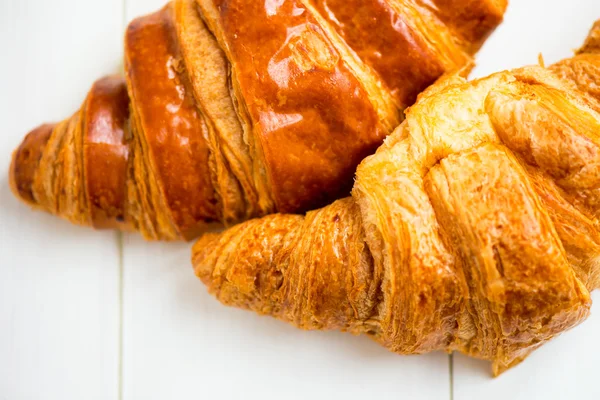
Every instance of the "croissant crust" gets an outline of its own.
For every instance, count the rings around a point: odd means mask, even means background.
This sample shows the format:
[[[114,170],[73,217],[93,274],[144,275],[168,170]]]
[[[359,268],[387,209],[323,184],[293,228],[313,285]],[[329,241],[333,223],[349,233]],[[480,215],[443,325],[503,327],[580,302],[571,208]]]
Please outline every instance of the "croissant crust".
[[[336,329],[367,335],[395,353],[410,354],[440,350],[460,352],[491,361],[495,375],[520,362],[535,349],[562,332],[580,323],[588,316],[591,303],[589,292],[600,285],[600,134],[600,59],[597,24],[583,48],[572,58],[547,68],[536,66],[498,73],[469,83],[457,75],[445,76],[421,95],[402,123],[373,156],[367,157],[358,168],[352,196],[302,216],[278,214],[252,220],[217,234],[206,234],[193,247],[193,262],[196,273],[220,302],[276,317],[304,329]]]

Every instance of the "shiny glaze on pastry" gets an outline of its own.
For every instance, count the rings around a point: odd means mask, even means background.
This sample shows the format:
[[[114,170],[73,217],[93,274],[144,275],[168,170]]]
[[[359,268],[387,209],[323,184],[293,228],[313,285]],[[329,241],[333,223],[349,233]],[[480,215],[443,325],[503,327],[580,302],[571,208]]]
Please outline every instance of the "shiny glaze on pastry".
[[[128,99],[124,96],[124,84],[113,77],[96,82],[81,110],[68,120],[56,125],[48,138],[48,127],[33,132],[14,154],[11,179],[16,194],[27,203],[86,226],[139,230],[148,239],[191,239],[214,223],[230,224],[275,212],[305,212],[348,194],[358,162],[373,152],[401,121],[404,109],[415,101],[416,95],[447,71],[468,70],[473,53],[501,20],[506,4],[498,0],[473,1],[359,0],[344,2],[337,0],[175,0],[158,12],[132,21],[125,36],[125,77]],[[469,4],[468,10],[457,12],[460,3]]]

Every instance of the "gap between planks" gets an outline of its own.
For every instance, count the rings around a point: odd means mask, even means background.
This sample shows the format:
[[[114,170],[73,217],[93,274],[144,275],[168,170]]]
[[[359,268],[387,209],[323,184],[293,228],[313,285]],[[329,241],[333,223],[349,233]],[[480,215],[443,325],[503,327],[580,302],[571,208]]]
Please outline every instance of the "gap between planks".
[[[123,347],[124,339],[124,235],[122,231],[117,231],[118,261],[118,302],[119,306],[118,313],[118,377],[117,396],[118,400],[123,400],[123,381],[124,377],[123,360],[124,351]],[[121,9],[122,15],[122,31],[124,36],[128,24],[127,15],[127,0],[122,0],[122,5]]]

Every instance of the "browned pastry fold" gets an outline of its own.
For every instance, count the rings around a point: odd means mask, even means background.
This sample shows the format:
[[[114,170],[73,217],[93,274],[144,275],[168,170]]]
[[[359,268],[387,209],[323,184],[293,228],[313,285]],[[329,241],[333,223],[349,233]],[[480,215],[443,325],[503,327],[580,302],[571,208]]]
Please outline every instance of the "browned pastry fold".
[[[372,152],[401,121],[403,110],[415,101],[417,94],[446,72],[469,68],[472,55],[501,21],[507,0],[352,0],[262,0],[174,0],[159,12],[132,21],[125,36],[125,79],[110,76],[95,83],[82,107],[72,118],[55,125],[45,125],[31,132],[14,153],[10,177],[15,194],[28,204],[83,225],[138,230],[148,239],[191,239],[213,222],[233,223],[274,212],[300,212],[320,206],[349,193],[356,165]]]
[[[193,247],[193,262],[196,274],[222,303],[277,317],[304,329],[337,329],[369,336],[395,353],[410,354],[440,350],[455,351],[492,361],[495,375],[516,364],[548,340],[583,321],[589,315],[590,291],[600,286],[600,95],[600,52],[596,52],[599,39],[594,30],[580,54],[546,69],[535,66],[496,74],[471,82],[450,74],[424,92],[407,113],[406,119],[375,153],[359,165],[352,196],[302,216],[277,214],[246,222],[218,234],[205,234]]]

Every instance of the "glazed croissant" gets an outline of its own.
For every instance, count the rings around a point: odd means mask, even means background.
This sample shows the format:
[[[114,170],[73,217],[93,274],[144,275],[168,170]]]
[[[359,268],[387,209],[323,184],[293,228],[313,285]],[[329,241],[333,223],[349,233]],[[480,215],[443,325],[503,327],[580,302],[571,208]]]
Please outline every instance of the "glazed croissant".
[[[14,154],[10,175],[11,185],[16,195],[31,206],[56,214],[80,225],[138,230],[148,239],[191,239],[213,222],[231,223],[274,212],[298,212],[321,206],[349,192],[356,165],[367,155],[372,153],[401,121],[403,109],[414,102],[417,94],[446,72],[470,66],[472,56],[502,19],[507,0],[262,0],[175,0],[157,13],[136,20],[128,27],[125,40],[125,79],[111,76],[95,83],[81,109],[69,119],[56,125],[43,125],[30,133]]]
[[[547,68],[528,67],[470,82],[454,75],[444,78],[424,92],[407,112],[406,119],[375,153],[359,165],[352,195],[305,216],[278,214],[246,222],[219,234],[206,234],[192,249],[195,272],[221,302],[278,318],[305,329],[341,330],[368,335],[393,352],[409,354],[441,350],[462,352],[492,362],[495,375],[523,360],[530,352],[587,317],[591,302],[589,292],[600,285],[600,27],[598,23],[579,55]]]

